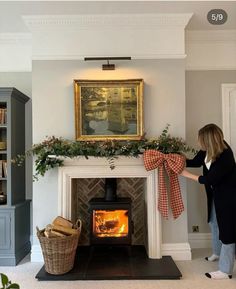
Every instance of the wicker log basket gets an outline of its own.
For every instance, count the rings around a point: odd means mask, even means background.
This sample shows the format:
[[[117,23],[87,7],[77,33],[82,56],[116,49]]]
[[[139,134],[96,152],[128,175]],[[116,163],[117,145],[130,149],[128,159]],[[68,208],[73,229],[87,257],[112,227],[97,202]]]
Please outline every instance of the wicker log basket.
[[[64,274],[68,272],[73,268],[74,264],[75,256],[81,231],[81,227],[82,225],[81,220],[77,220],[76,224],[74,225],[74,229],[76,229],[78,233],[68,236],[53,238],[47,238],[44,234],[45,229],[41,230],[36,226],[37,231],[37,235],[41,246],[44,260],[45,264],[45,270],[49,273],[55,275],[59,275]]]

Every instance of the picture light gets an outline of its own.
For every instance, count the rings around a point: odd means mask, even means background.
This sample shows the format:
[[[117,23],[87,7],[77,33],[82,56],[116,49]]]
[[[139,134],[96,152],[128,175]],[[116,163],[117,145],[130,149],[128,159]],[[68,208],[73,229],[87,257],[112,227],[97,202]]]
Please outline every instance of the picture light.
[[[102,70],[115,70],[115,64],[112,64],[108,61],[113,60],[131,60],[131,57],[86,57],[85,56],[84,61],[105,61],[103,60],[107,61],[107,63],[102,65]]]

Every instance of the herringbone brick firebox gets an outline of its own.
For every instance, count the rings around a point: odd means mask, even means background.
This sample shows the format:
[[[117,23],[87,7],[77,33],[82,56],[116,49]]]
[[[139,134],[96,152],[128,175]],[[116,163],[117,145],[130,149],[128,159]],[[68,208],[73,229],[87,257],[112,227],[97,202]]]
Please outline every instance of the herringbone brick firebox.
[[[82,219],[83,224],[83,228],[80,240],[80,245],[85,245],[89,244],[89,232],[90,226],[89,222],[90,218],[89,211],[89,200],[93,198],[100,198],[104,197],[105,191],[105,178],[80,178],[72,180],[72,219],[76,220],[78,217]],[[122,197],[131,198],[132,202],[132,220],[134,224],[134,231],[132,235],[132,245],[144,245],[147,234],[146,214],[145,210],[144,197],[145,196],[144,192],[146,184],[146,178],[117,178],[117,196]]]

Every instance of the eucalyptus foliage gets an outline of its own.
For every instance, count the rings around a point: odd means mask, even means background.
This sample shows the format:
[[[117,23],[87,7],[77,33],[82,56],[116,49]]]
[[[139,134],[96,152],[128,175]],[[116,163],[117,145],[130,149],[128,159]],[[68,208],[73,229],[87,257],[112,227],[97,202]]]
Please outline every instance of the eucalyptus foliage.
[[[108,159],[111,169],[115,169],[114,160],[119,156],[137,157],[146,150],[151,149],[156,149],[166,154],[169,153],[178,153],[195,152],[193,149],[186,145],[185,141],[181,138],[177,137],[172,137],[168,132],[169,126],[168,124],[162,132],[160,136],[154,139],[148,139],[144,138],[140,140],[124,141],[117,140],[95,141],[72,141],[55,137],[56,136],[49,137],[41,143],[33,145],[33,147],[23,155],[19,155],[12,161],[18,165],[20,165],[24,162],[26,155],[31,155],[35,156],[35,169],[36,173],[35,176],[36,180],[39,175],[43,176],[48,170],[59,166],[63,166],[63,160],[59,157],[67,157],[72,158],[80,156],[87,158],[90,156],[99,157],[105,157]]]
[[[0,289],[20,289],[19,285],[15,283],[12,283],[5,274],[1,273],[0,274],[2,286]]]

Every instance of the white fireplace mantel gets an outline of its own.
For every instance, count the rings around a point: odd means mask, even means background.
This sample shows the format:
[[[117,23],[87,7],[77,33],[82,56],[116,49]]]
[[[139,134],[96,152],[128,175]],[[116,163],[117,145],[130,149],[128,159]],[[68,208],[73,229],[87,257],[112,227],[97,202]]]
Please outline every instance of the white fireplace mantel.
[[[107,158],[100,158],[90,157],[87,159],[84,157],[72,158],[59,158],[64,160],[64,166],[58,168],[58,193],[57,197],[58,201],[58,205],[57,214],[70,219],[71,215],[71,196],[72,178],[104,178],[108,177],[121,178],[142,178],[146,179],[145,194],[144,198],[146,207],[147,217],[146,215],[148,228],[146,239],[146,247],[147,253],[150,258],[157,259],[161,258],[162,256],[169,255],[175,260],[191,260],[191,249],[188,242],[179,243],[167,242],[163,243],[163,230],[162,226],[167,224],[162,219],[157,207],[158,185],[158,181],[157,170],[150,171],[146,171],[144,167],[142,156],[137,158],[133,157],[120,157],[115,160],[115,169],[111,170]],[[43,261],[41,249],[36,237],[34,237],[34,242],[32,247],[31,262],[41,262]]]
[[[145,202],[146,202],[148,232],[147,241],[147,253],[150,258],[161,258],[162,256],[161,250],[162,238],[161,217],[157,209],[157,186],[158,188],[157,174],[157,170],[149,171],[145,170],[142,157],[135,158],[133,157],[121,157],[115,160],[115,167],[112,171],[106,158],[101,158],[89,157],[89,159],[85,159],[84,157],[81,157],[72,159],[64,158],[64,166],[59,168],[58,185],[59,185],[58,208],[58,214],[66,218],[71,219],[71,180],[74,178],[104,178],[108,177],[125,178],[145,178],[146,180]]]

